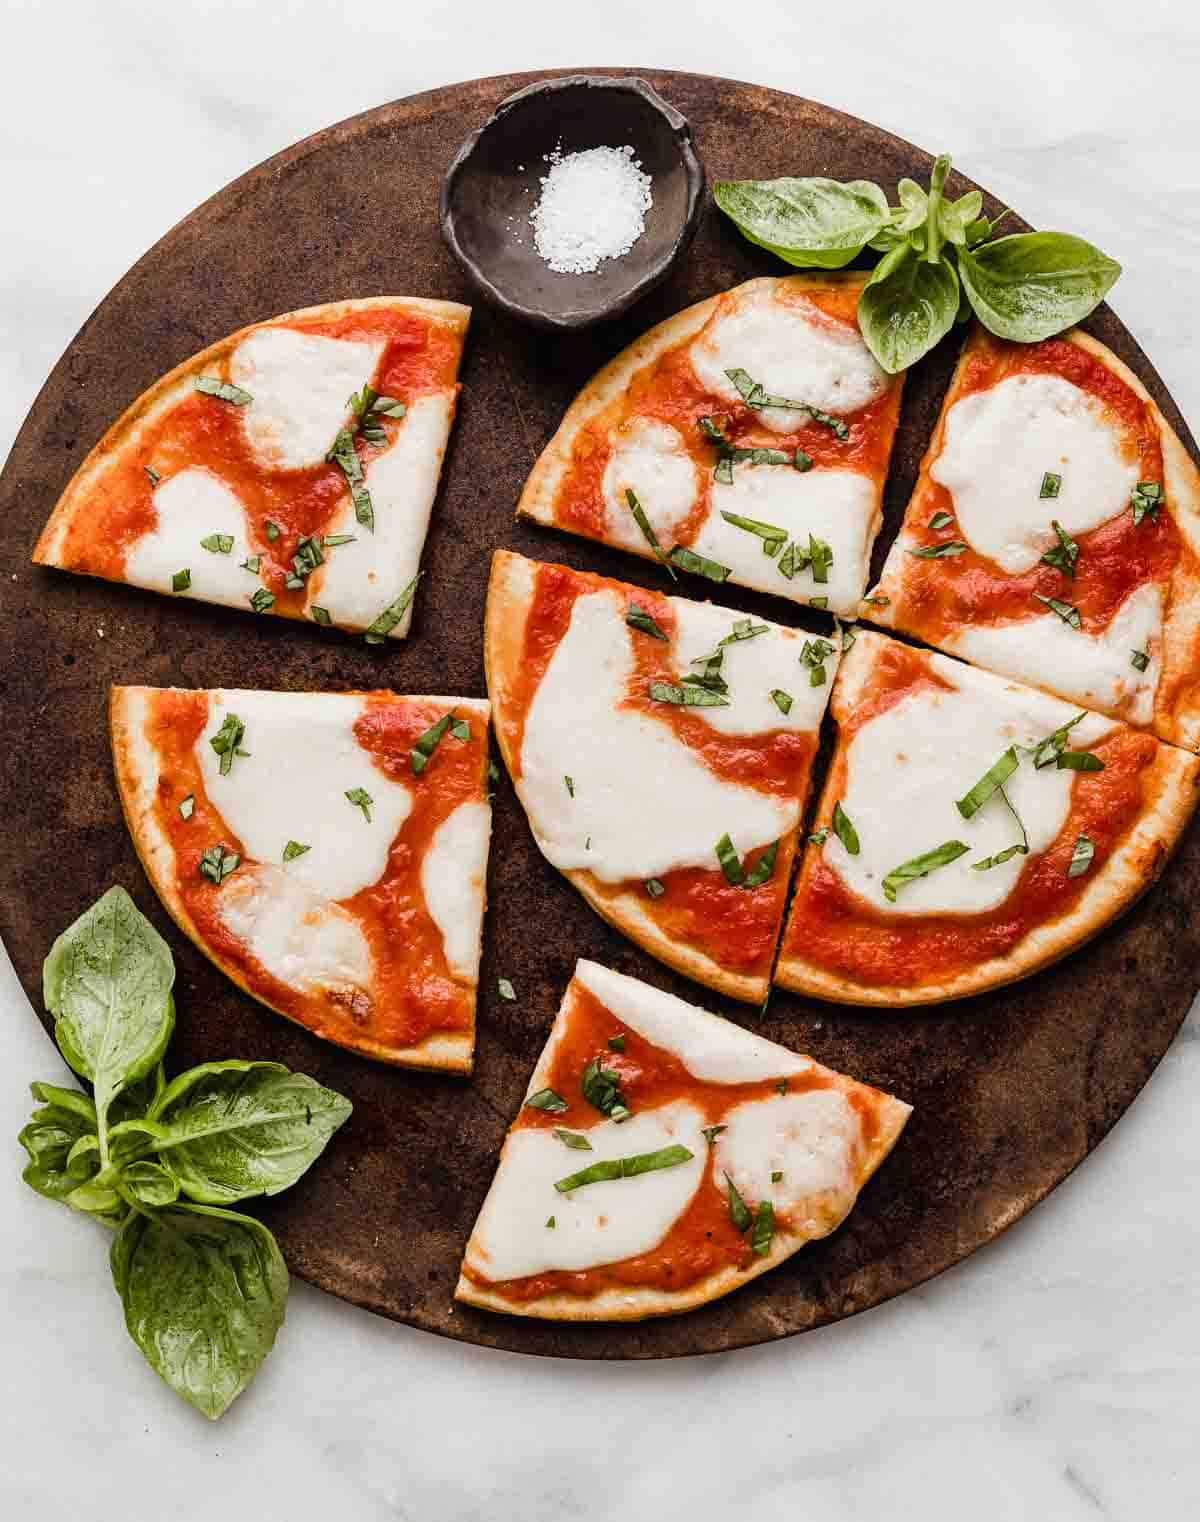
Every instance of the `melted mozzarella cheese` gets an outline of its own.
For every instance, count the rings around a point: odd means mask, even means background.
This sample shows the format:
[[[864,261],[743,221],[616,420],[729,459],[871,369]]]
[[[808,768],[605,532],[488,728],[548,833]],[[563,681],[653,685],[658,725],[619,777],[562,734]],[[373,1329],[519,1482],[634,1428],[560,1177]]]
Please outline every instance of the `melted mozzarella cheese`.
[[[858,1114],[840,1090],[831,1088],[769,1096],[739,1105],[725,1115],[725,1130],[715,1138],[714,1177],[728,1176],[751,1209],[763,1200],[771,1200],[777,1212],[787,1216],[790,1229],[808,1236],[826,1234],[844,1218],[856,1199],[862,1129]]]
[[[634,668],[631,634],[615,594],[602,590],[576,599],[568,627],[540,681],[526,719],[518,788],[538,844],[551,863],[562,870],[588,869],[604,882],[644,879],[687,866],[715,867],[714,841],[727,831],[739,855],[777,839],[797,824],[799,801],[780,799],[716,776],[677,735],[670,723],[623,706]],[[573,779],[573,793],[564,785],[567,775]]]
[[[348,493],[330,528],[330,534],[352,534],[353,542],[328,549],[324,564],[309,578],[306,606],[324,606],[335,624],[350,628],[367,628],[406,588],[418,571],[453,414],[453,394],[439,393],[421,397],[409,407],[389,448],[369,461],[365,468],[365,482],[373,503],[374,533],[357,523]],[[397,639],[407,634],[412,614],[412,603],[391,633]]]
[[[357,922],[343,909],[299,882],[283,868],[265,863],[246,863],[223,883],[216,901],[218,914],[227,929],[251,952],[271,976],[299,992],[340,991],[368,996],[371,982],[371,958],[366,939]]]
[[[309,851],[284,866],[283,875],[329,900],[344,900],[378,880],[384,874],[394,837],[413,807],[409,789],[385,774],[359,744],[353,731],[365,700],[351,695],[287,693],[263,691],[219,691],[211,693],[208,720],[194,747],[208,796],[252,860],[277,864],[289,839],[311,846]],[[220,775],[220,758],[209,743],[230,713],[243,720],[245,757],[235,757],[227,775]],[[372,797],[371,821],[345,797],[346,791],[362,787]]]
[[[713,483],[711,508],[691,548],[731,568],[735,582],[804,603],[816,596],[827,597],[830,611],[853,615],[865,590],[878,496],[871,478],[851,471],[816,469],[802,473],[785,466],[756,466],[735,465],[733,485]],[[827,543],[833,553],[826,583],[816,583],[809,568],[798,570],[790,581],[778,570],[779,558],[765,555],[761,538],[724,520],[723,511],[765,522],[784,531],[807,550],[810,534]]]
[[[730,311],[723,307],[691,346],[689,359],[702,385],[724,401],[735,404],[742,398],[725,373],[726,369],[741,368],[769,394],[801,402],[838,416],[853,413],[883,393],[889,381],[857,331],[826,317],[813,303],[793,297],[786,299],[761,290],[739,299]],[[808,420],[805,411],[769,407],[758,414],[764,425],[777,432],[792,433]]]
[[[968,625],[945,643],[969,660],[1006,676],[1052,686],[1058,693],[1088,706],[1116,713],[1136,725],[1148,725],[1153,721],[1154,697],[1161,671],[1162,595],[1159,585],[1146,582],[1127,597],[1100,636],[1074,629],[1052,612],[999,626]],[[1150,655],[1144,672],[1130,664],[1135,650]]]
[[[660,421],[636,417],[621,425],[611,436],[612,452],[603,478],[602,489],[607,511],[607,536],[610,542],[645,554],[648,544],[630,509],[626,494],[632,488],[661,545],[669,549],[676,539],[678,526],[691,510],[702,488],[697,469],[678,430]]]
[[[460,804],[435,831],[421,863],[421,886],[427,907],[442,935],[447,964],[454,975],[475,983],[478,976],[485,897],[485,878],[491,823],[491,807],[483,801],[470,801]]]
[[[1057,375],[1016,375],[955,402],[946,416],[944,444],[929,473],[952,494],[959,528],[971,546],[1010,574],[1020,574],[1035,566],[1043,553],[1058,542],[1050,521],[1055,518],[1070,535],[1085,533],[1126,510],[1138,474],[1137,461],[1127,456],[1119,430],[1096,398]],[[1039,493],[1047,471],[1062,476],[1057,498],[1042,498]]]
[[[792,1076],[812,1071],[812,1059],[794,1053],[743,1028],[643,982],[587,960],[579,960],[574,977],[620,1022],[648,1041],[672,1053],[697,1080],[721,1084],[739,1084]],[[552,1057],[552,1048],[549,1044],[540,1068]]]
[[[800,732],[815,732],[825,709],[838,658],[837,648],[825,661],[826,681],[815,687],[810,682],[810,668],[800,664],[801,651],[807,638],[806,633],[754,620],[755,627],[765,627],[767,632],[723,646],[722,674],[728,685],[729,707],[700,708],[694,711],[714,729],[728,735],[760,734],[778,729]],[[677,621],[672,653],[680,673],[700,671],[695,662],[713,652],[720,640],[730,635],[738,616],[725,609],[680,598],[669,599]],[[769,694],[774,690],[784,691],[793,699],[789,712],[784,716]]]
[[[152,493],[157,519],[154,528],[134,542],[126,555],[125,578],[132,584],[171,594],[174,575],[185,568],[191,572],[190,590],[180,594],[230,606],[244,607],[260,582],[239,565],[248,555],[245,511],[239,498],[216,475],[200,467],[187,467],[160,484]],[[235,541],[229,554],[211,552],[202,547],[201,540],[213,534],[228,535]]]
[[[581,1271],[620,1261],[651,1250],[662,1241],[695,1195],[706,1163],[707,1146],[701,1131],[703,1113],[684,1100],[635,1115],[624,1123],[604,1121],[585,1132],[593,1150],[585,1152],[568,1148],[548,1130],[531,1128],[512,1131],[505,1142],[497,1174],[478,1219],[466,1254],[469,1266],[492,1280],[505,1280],[553,1270]],[[561,1195],[553,1183],[596,1162],[653,1151],[678,1143],[691,1150],[692,1159],[678,1165],[622,1179],[595,1183]],[[545,1225],[553,1214],[555,1228]]]
[[[910,693],[867,722],[853,735],[846,752],[846,782],[842,805],[860,840],[860,854],[851,856],[832,830],[823,845],[825,857],[852,890],[889,915],[986,912],[1000,906],[1011,891],[1026,859],[1019,855],[987,870],[973,871],[972,864],[1020,840],[1019,828],[998,792],[968,820],[959,814],[956,804],[1012,744],[1033,744],[1072,718],[1078,710],[1040,693],[935,657],[935,670],[956,684],[953,690],[925,688]],[[1075,772],[1048,767],[1036,771],[1026,756],[1004,787],[1027,832],[1031,855],[1048,849],[1068,817]],[[899,888],[893,904],[882,894],[881,881],[897,867],[954,839],[970,848],[955,861]],[[1090,714],[1069,732],[1074,747],[1090,745],[1113,729],[1113,723]]]
[[[279,326],[255,329],[235,347],[230,358],[230,379],[251,394],[252,401],[239,410],[248,442],[260,464],[273,469],[301,469],[322,462],[349,413],[347,398],[371,380],[384,348],[383,341],[350,341],[303,333]]]

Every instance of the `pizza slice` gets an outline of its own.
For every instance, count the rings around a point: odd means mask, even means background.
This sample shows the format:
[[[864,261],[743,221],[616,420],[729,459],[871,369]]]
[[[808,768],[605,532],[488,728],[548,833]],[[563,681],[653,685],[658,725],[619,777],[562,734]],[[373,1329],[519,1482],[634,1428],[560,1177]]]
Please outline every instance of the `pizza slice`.
[[[580,961],[501,1153],[498,1169],[467,1246],[455,1298],[487,1309],[546,1319],[618,1321],[680,1312],[708,1303],[777,1266],[808,1242],[832,1234],[850,1212],[862,1188],[895,1145],[912,1107],[646,984],[589,961]]]
[[[784,988],[844,1002],[893,1005],[929,1003],[973,994],[1019,978],[1071,951],[1125,909],[1158,876],[1196,805],[1200,758],[1121,723],[932,652],[917,650],[876,633],[860,633],[841,667],[830,705],[839,736],[801,867],[775,977]]]
[[[665,963],[724,994],[757,1003],[765,997],[822,716],[840,652],[834,642],[681,598],[663,596],[624,583],[500,552],[494,558],[486,612],[485,659],[499,745],[540,849],[606,920]]]
[[[177,924],[215,964],[249,994],[323,1038],[366,1055],[405,1066],[469,1071],[473,1061],[475,1008],[491,815],[487,786],[489,705],[484,701],[375,692],[335,694],[116,687],[110,703],[115,774],[127,822],[146,873]]]
[[[1200,472],[1137,378],[1101,344],[1079,331],[1035,344],[1007,343],[976,327],[967,341],[931,440],[899,535],[863,614],[981,665],[1193,747],[1200,745],[1200,648],[1196,632],[1200,599]]]
[[[883,487],[897,422],[902,378],[886,375],[861,339],[855,312],[866,274],[842,273],[756,279],[687,309],[652,329],[597,374],[577,398],[531,473],[518,506],[519,515],[670,563],[671,573],[692,572],[718,583],[727,580],[838,613],[855,613],[866,586],[872,545],[881,525]]]
[[[420,559],[457,398],[457,376],[470,310],[455,303],[396,297],[373,297],[305,309],[242,329],[173,369],[130,407],[93,449],[65,490],[35,548],[34,562],[180,596],[365,632],[372,643],[407,634]]]

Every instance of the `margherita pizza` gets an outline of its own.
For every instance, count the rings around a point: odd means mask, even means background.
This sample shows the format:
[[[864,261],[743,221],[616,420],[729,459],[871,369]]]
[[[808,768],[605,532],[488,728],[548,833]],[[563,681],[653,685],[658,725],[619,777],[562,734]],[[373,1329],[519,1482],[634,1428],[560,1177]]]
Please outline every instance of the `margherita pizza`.
[[[976,327],[964,349],[897,540],[864,614],[996,671],[1194,747],[1200,742],[1200,474],[1138,379],[1103,346],[1079,331],[1035,344],[1007,343]]]
[[[1021,977],[1073,949],[1131,903],[1158,875],[1196,804],[1200,759],[1113,719],[1092,714],[1009,680],[874,634],[861,632],[841,667],[831,706],[839,734],[785,931],[775,980],[786,988],[848,1003],[922,1004],[972,994]]]
[[[589,961],[580,961],[501,1154],[496,1176],[468,1243],[456,1298],[495,1311],[558,1320],[632,1320],[678,1312],[708,1303],[776,1266],[808,1242],[829,1235],[847,1217],[864,1185],[890,1152],[911,1113],[910,1106],[654,988]]]
[[[857,327],[856,310],[865,274],[841,273],[756,279],[681,312],[650,331],[598,373],[575,401],[529,477],[517,511],[520,515],[652,557],[718,582],[727,580],[839,613],[854,614],[866,586],[872,545],[881,525],[882,492],[897,421],[902,378],[888,376],[872,357]]]
[[[406,1066],[469,1071],[473,1060],[475,1007],[491,814],[487,788],[489,706],[480,700],[395,695],[193,690],[117,687],[112,694],[111,721],[116,776],[127,822],[149,878],[178,925],[217,966],[254,997],[324,1038],[368,1055]]]
[[[499,552],[494,559],[486,616],[485,659],[499,745],[540,848],[603,917],[667,964],[732,997],[759,1003],[765,997],[821,721],[839,654],[833,643],[714,606],[648,592],[627,584]]]
[[[178,366],[135,402],[94,448],[66,489],[34,550],[35,562],[173,594],[365,632],[373,643],[407,633],[419,564],[457,398],[457,376],[470,309],[455,303],[395,297],[375,297],[309,308],[243,329]]]

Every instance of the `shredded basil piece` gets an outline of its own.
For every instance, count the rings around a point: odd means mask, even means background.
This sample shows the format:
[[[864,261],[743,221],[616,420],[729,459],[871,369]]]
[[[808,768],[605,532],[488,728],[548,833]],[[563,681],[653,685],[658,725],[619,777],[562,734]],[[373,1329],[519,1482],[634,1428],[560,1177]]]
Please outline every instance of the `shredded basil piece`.
[[[607,1045],[610,1050],[621,1052],[625,1051],[626,1041],[624,1032],[613,1035],[607,1039]]]
[[[1094,844],[1088,836],[1081,832],[1077,838],[1067,870],[1067,875],[1072,878],[1086,874],[1093,860],[1095,848]]]
[[[769,1255],[774,1232],[774,1208],[772,1202],[764,1200],[759,1203],[754,1223],[751,1240],[752,1249],[756,1256],[765,1257]]]
[[[848,626],[842,629],[842,653],[847,653],[853,646],[856,641],[857,636],[853,626]]]
[[[1134,525],[1140,524],[1144,517],[1149,516],[1152,521],[1157,521],[1158,513],[1164,501],[1164,491],[1162,483],[1151,480],[1137,482],[1131,494],[1131,504]]]
[[[1072,605],[1054,597],[1048,597],[1038,593],[1033,593],[1034,597],[1049,607],[1066,623],[1077,630],[1081,628],[1081,619],[1078,609]]]
[[[890,597],[883,595],[872,595],[864,598],[863,601],[868,605],[882,607],[886,607],[890,605]]]
[[[367,644],[380,644],[401,621],[413,599],[417,585],[423,573],[418,572],[407,585],[396,600],[385,608],[376,618],[365,632],[365,639]]]
[[[252,394],[233,384],[211,376],[202,375],[194,377],[194,390],[238,406],[248,405],[253,399]]]
[[[729,706],[729,699],[721,693],[714,691],[703,685],[694,685],[695,679],[691,685],[676,685],[660,682],[650,682],[648,690],[651,700],[676,706],[699,707]]]
[[[333,444],[326,456],[326,461],[336,465],[340,468],[349,488],[357,521],[369,531],[374,532],[374,514],[372,500],[365,484],[362,468],[351,432],[344,428],[338,431]]]
[[[372,821],[372,816],[370,811],[374,801],[364,788],[356,787],[345,791],[344,795],[351,804],[361,809],[368,824]]]
[[[957,540],[950,540],[936,544],[908,550],[909,554],[916,558],[940,558],[950,556],[956,556],[965,552],[968,547],[965,542]]]
[[[714,1144],[716,1137],[727,1129],[726,1124],[717,1124],[702,1128],[702,1134],[710,1147]]]
[[[1042,562],[1060,571],[1069,577],[1074,577],[1079,553],[1078,543],[1065,531],[1058,520],[1052,518],[1051,525],[1058,539],[1058,544],[1047,551],[1040,557]]]
[[[652,878],[645,881],[644,886],[649,896],[654,899],[661,897],[666,891],[663,883],[658,878]]]
[[[229,850],[222,842],[208,848],[202,853],[199,866],[200,874],[218,886],[240,865],[241,856]]]
[[[818,847],[824,844],[827,839],[830,832],[828,827],[819,827],[810,834],[808,838],[810,844]]]
[[[232,535],[217,533],[213,533],[200,540],[200,546],[211,553],[230,554],[233,548],[234,539]]]
[[[223,721],[218,731],[209,739],[209,744],[220,759],[219,770],[221,776],[230,774],[235,756],[246,757],[250,754],[241,748],[245,733],[244,721],[230,712]]]
[[[731,368],[724,372],[741,395],[747,407],[756,410],[772,408],[807,412],[813,420],[831,428],[839,439],[843,441],[849,437],[849,428],[843,421],[805,402],[767,394],[762,385],[753,380],[743,368]]]
[[[661,641],[668,642],[668,637],[650,614],[637,603],[631,601],[628,606],[625,621],[628,625]]]
[[[1047,471],[1043,476],[1039,492],[1039,499],[1054,499],[1059,497],[1063,477],[1059,473]]]
[[[1081,710],[1063,725],[1029,747],[1021,747],[1031,752],[1034,769],[1042,769],[1055,763],[1057,755],[1065,749],[1068,732],[1088,716],[1085,710]]]
[[[1105,765],[1100,757],[1088,751],[1077,751],[1063,750],[1057,754],[1055,761],[1056,769],[1066,769],[1083,772],[1091,772],[1103,770]]]
[[[771,1182],[775,1183],[780,1182],[783,1178],[783,1172],[780,1170],[772,1170],[771,1175]]]
[[[309,852],[312,846],[290,839],[285,846],[282,855],[283,862],[287,863]]]
[[[797,542],[792,541],[782,553],[777,563],[777,569],[787,579],[792,580],[797,572],[806,568],[809,563],[809,558],[807,554]]]
[[[1019,763],[1015,748],[1011,745],[955,805],[963,819],[970,819],[1016,771]]]
[[[568,1102],[552,1088],[546,1087],[529,1096],[524,1102],[525,1106],[549,1112],[566,1112],[569,1108]]]
[[[834,559],[831,546],[826,542],[810,534],[808,556],[814,581],[819,584],[828,583],[828,570]]]
[[[456,716],[450,726],[450,735],[459,742],[466,742],[470,740],[471,734],[469,722]]]
[[[584,1098],[598,1110],[618,1122],[629,1118],[631,1112],[620,1089],[620,1077],[616,1072],[603,1066],[603,1059],[598,1056],[591,1059],[585,1066],[582,1072],[580,1082]]]
[[[241,564],[241,567],[252,573],[256,574],[261,570],[262,559],[261,555],[248,556]]]
[[[424,732],[416,741],[410,755],[410,763],[414,774],[419,775],[425,770],[436,749],[454,721],[455,717],[452,711],[444,715]]]
[[[194,795],[189,794],[178,804],[178,812],[181,818],[186,821],[191,819],[193,815],[195,806],[195,800]]]
[[[1148,667],[1150,658],[1148,652],[1140,650],[1131,650],[1130,655],[1131,665],[1140,672],[1144,672]]]
[[[574,1132],[562,1127],[555,1127],[552,1134],[568,1147],[577,1150],[594,1150],[587,1138],[582,1133]]]
[[[595,1163],[588,1168],[555,1182],[554,1188],[561,1194],[593,1183],[630,1177],[679,1165],[690,1160],[694,1154],[682,1145],[674,1144],[659,1150]]]
[[[776,1092],[782,1095],[788,1093],[788,1083],[786,1079],[780,1079],[775,1085]]]
[[[809,669],[810,686],[816,687],[825,684],[827,677],[824,663],[835,651],[835,646],[822,638],[818,637],[812,640],[805,640],[801,650],[800,662]]]
[[[731,574],[731,569],[703,556],[697,554],[683,546],[676,545],[670,552],[670,562],[679,568],[705,577],[715,582],[724,583]]]
[[[785,715],[789,714],[793,704],[793,699],[787,692],[780,689],[772,689],[769,695],[780,711]]]
[[[767,544],[774,544],[776,554],[789,538],[787,530],[765,522],[722,510],[721,517],[733,526],[757,536]]]
[[[755,866],[748,871],[744,868],[732,843],[730,836],[726,832],[717,843],[715,852],[727,882],[732,886],[748,889],[757,888],[769,880],[773,873],[777,856],[779,841],[773,842],[766,847]]]
[[[324,562],[324,556],[319,539],[313,536],[307,536],[299,540],[296,553],[293,558],[293,565],[296,575],[303,582],[320,565]]]
[[[818,609],[827,609],[829,601],[828,596],[820,596],[814,597],[808,599],[808,606]]]
[[[885,897],[890,902],[895,902],[898,889],[907,883],[925,876],[932,871],[952,862],[965,853],[969,849],[962,841],[950,840],[929,851],[909,860],[891,871],[883,880],[881,886]]]
[[[501,998],[509,1002],[515,1002],[517,998],[513,984],[508,978],[500,977],[497,981],[498,992]]]
[[[276,600],[274,594],[264,587],[260,587],[249,599],[251,606],[256,613],[265,613],[273,607]]]
[[[153,487],[160,483],[161,478],[160,474],[150,465],[143,466],[146,475]]]
[[[835,802],[832,817],[833,830],[848,853],[853,856],[859,854],[861,849],[858,835],[852,823],[842,807],[842,802],[839,800]]]
[[[998,789],[999,795],[1012,815],[1021,833],[1021,840],[993,855],[971,864],[973,870],[986,870],[1004,863],[1017,854],[1027,855],[1029,849],[1027,832],[1021,819],[1002,785]]]
[[[176,593],[189,590],[191,586],[191,572],[189,568],[185,568],[172,575],[172,591]]]
[[[556,1219],[554,1215],[551,1215],[546,1222],[546,1227],[549,1229],[555,1229],[556,1225]]]
[[[626,489],[627,504],[639,528],[650,547],[655,558],[665,565],[673,579],[677,579],[677,574],[661,544],[633,489]]]
[[[321,606],[317,605],[312,605],[309,610],[314,621],[322,626],[331,626],[332,620],[328,610]]]
[[[744,1233],[752,1224],[752,1216],[750,1211],[729,1175],[726,1171],[724,1175],[727,1185],[728,1208],[732,1224],[739,1233]]]
[[[279,539],[281,532],[280,528],[274,521],[268,518],[264,520],[265,531],[267,539],[271,542],[275,542]]]
[[[356,542],[357,536],[352,534],[343,534],[327,535],[323,536],[323,543],[325,547],[338,547],[349,543]]]
[[[930,529],[935,531],[947,526],[953,522],[953,514],[944,510],[938,510],[928,521],[927,525]]]
[[[746,889],[757,888],[769,880],[773,873],[777,857],[779,843],[777,839],[768,845],[753,868],[746,872],[742,885]]]

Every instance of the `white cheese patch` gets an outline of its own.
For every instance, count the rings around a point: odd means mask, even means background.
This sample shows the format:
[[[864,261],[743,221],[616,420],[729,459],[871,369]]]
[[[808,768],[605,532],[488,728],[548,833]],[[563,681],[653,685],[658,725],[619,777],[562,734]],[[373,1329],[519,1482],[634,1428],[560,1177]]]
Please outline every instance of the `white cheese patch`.
[[[357,741],[353,729],[366,700],[352,695],[287,693],[264,691],[216,691],[211,694],[208,721],[195,746],[207,794],[252,860],[278,864],[289,839],[311,846],[308,852],[285,865],[283,873],[328,900],[347,899],[383,876],[395,835],[413,808],[408,788],[386,776]],[[235,757],[227,775],[220,775],[220,758],[209,743],[230,713],[243,720],[245,757]],[[371,822],[344,794],[361,787],[372,797]]]
[[[536,691],[527,716],[521,758],[520,794],[540,849],[559,870],[589,869],[604,883],[643,879],[688,866],[716,867],[715,840],[728,831],[739,855],[775,840],[794,827],[800,814],[796,800],[782,800],[717,777],[676,735],[670,721],[622,707],[634,669],[631,635],[615,593],[601,590],[576,599],[568,626]],[[565,785],[567,775],[573,779],[573,794]]]
[[[1094,635],[1072,628],[1053,612],[997,626],[969,625],[944,642],[971,662],[1010,677],[1051,686],[1059,693],[1086,706],[1112,712],[1142,727],[1153,721],[1154,697],[1161,671],[1162,595],[1159,585],[1147,582],[1127,596],[1102,634]],[[1144,671],[1139,671],[1130,661],[1135,650],[1150,656]]]
[[[453,393],[438,393],[421,397],[410,406],[389,449],[370,460],[365,469],[365,482],[373,502],[374,533],[356,522],[353,504],[348,493],[327,533],[355,535],[353,542],[327,549],[324,564],[308,579],[306,606],[324,606],[334,624],[353,629],[367,628],[402,593],[418,571],[453,414]],[[406,635],[412,616],[412,604],[391,633],[396,639]]]
[[[188,467],[161,483],[152,494],[157,517],[156,526],[133,543],[126,556],[125,577],[131,584],[171,594],[173,577],[184,568],[191,572],[190,589],[184,595],[220,604],[245,608],[259,581],[239,565],[248,555],[245,511],[239,498],[216,475],[200,467]],[[232,536],[234,543],[229,555],[204,549],[199,541],[213,534]]]
[[[1139,473],[1136,458],[1126,458],[1121,432],[1096,398],[1059,376],[1016,375],[955,402],[946,416],[944,446],[930,468],[930,476],[952,494],[959,530],[972,547],[1011,575],[1021,574],[1035,566],[1043,553],[1058,543],[1050,521],[1055,518],[1073,537],[1089,531],[1126,510]],[[1039,494],[1047,471],[1062,476],[1057,498],[1042,498]]]
[[[728,685],[729,707],[698,708],[695,712],[716,731],[729,735],[750,735],[780,729],[798,732],[815,732],[823,716],[839,658],[837,638],[825,641],[835,649],[824,663],[826,682],[813,687],[810,668],[800,663],[801,652],[810,634],[767,623],[765,633],[723,646],[722,675]],[[692,663],[713,653],[720,640],[728,636],[742,616],[710,604],[670,598],[677,623],[672,655],[680,673],[700,674],[702,667]],[[769,694],[774,690],[786,692],[793,704],[785,716]],[[763,620],[753,619],[754,627],[763,627]]]
[[[672,1052],[698,1081],[722,1084],[742,1084],[809,1073],[815,1065],[810,1058],[798,1055],[739,1026],[632,977],[622,975],[592,961],[579,960],[574,976],[618,1021],[654,1045]]]
[[[696,466],[676,428],[656,420],[634,417],[615,430],[610,437],[612,452],[603,478],[602,489],[607,511],[608,540],[629,549],[645,553],[648,544],[630,509],[626,493],[632,488],[663,549],[669,550],[677,538],[678,525],[688,516],[703,486]]]
[[[710,510],[691,548],[731,568],[735,582],[801,602],[824,595],[832,612],[853,615],[865,590],[879,494],[870,478],[852,471],[815,469],[802,473],[790,467],[735,465],[733,485],[714,482]],[[798,571],[790,581],[779,572],[779,558],[763,554],[763,542],[757,535],[728,523],[721,515],[723,510],[783,529],[807,551],[810,534],[829,544],[833,556],[826,583],[816,583],[809,567]]]
[[[369,993],[371,981],[371,958],[366,938],[352,915],[290,876],[286,869],[263,863],[244,864],[223,883],[217,901],[219,915],[228,930],[241,941],[271,975],[289,987],[304,992],[335,990]]]
[[[239,409],[248,442],[261,466],[279,470],[307,468],[321,463],[349,414],[348,397],[372,379],[385,346],[383,341],[354,341],[335,339],[279,327],[256,328],[234,348],[230,358],[231,382],[250,393],[252,401]]]
[[[479,1217],[466,1254],[469,1267],[493,1280],[513,1279],[556,1269],[578,1271],[618,1262],[648,1251],[661,1242],[695,1195],[707,1161],[702,1112],[684,1100],[638,1114],[620,1124],[605,1120],[585,1131],[592,1151],[571,1150],[548,1130],[528,1128],[508,1134],[496,1176]],[[631,1177],[596,1183],[562,1195],[554,1189],[554,1182],[599,1161],[656,1151],[680,1143],[694,1155],[685,1163]],[[555,1228],[545,1225],[553,1214]]]
[[[975,871],[970,865],[1020,840],[1019,827],[997,792],[971,819],[963,819],[955,805],[1012,744],[1034,744],[1073,717],[1078,708],[948,660],[934,658],[935,670],[955,683],[955,690],[921,689],[908,694],[859,728],[849,743],[843,808],[860,838],[860,854],[851,856],[832,829],[822,848],[826,859],[854,892],[890,915],[985,912],[1000,906],[1011,892],[1025,859],[1019,855],[987,870]],[[1027,830],[1031,855],[1046,850],[1067,820],[1076,772],[1049,767],[1036,771],[1026,756],[1004,788]],[[956,860],[898,888],[896,902],[888,903],[881,882],[895,868],[953,839],[970,847]],[[1114,728],[1113,722],[1090,714],[1069,732],[1071,746],[1091,745]]]
[[[470,801],[460,804],[434,832],[421,864],[421,886],[427,907],[442,935],[445,954],[451,973],[474,983],[478,977],[485,898],[485,879],[491,824],[491,807],[484,801]]]
[[[790,1228],[807,1236],[825,1234],[844,1218],[856,1200],[862,1130],[858,1114],[840,1090],[831,1088],[772,1096],[738,1105],[725,1116],[726,1129],[715,1138],[714,1177],[720,1180],[726,1173],[751,1209],[764,1200],[770,1200],[778,1213],[788,1216]]]
[[[762,289],[739,299],[731,311],[722,308],[691,346],[690,359],[700,382],[723,402],[736,403],[741,396],[724,372],[730,368],[742,369],[769,394],[804,403],[837,416],[852,414],[885,392],[890,379],[876,361],[857,331],[829,318],[807,299],[781,299]],[[789,409],[767,408],[758,413],[764,425],[777,432],[792,433],[807,421],[806,412]]]

